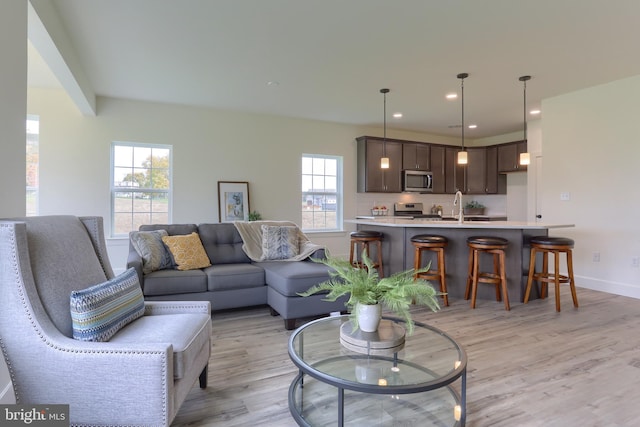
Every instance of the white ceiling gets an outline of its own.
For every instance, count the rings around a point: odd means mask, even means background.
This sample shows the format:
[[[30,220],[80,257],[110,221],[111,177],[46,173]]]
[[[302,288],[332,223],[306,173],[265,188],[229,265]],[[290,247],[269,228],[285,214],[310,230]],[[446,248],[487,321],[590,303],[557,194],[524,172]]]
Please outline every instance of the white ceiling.
[[[534,76],[527,86],[528,109],[539,107],[541,99],[640,74],[640,57],[638,53],[640,0],[629,0],[361,0],[51,0],[79,62],[95,95],[220,108],[362,125],[381,125],[383,117],[381,87],[392,89],[387,96],[387,127],[446,135],[459,135],[461,129],[449,128],[460,123],[460,101],[445,101],[445,94],[460,90],[459,72],[470,73],[465,82],[465,124],[476,123],[478,128],[464,133],[471,139],[522,130],[523,110],[523,90],[519,77],[526,74]],[[29,57],[29,85],[52,85],[41,80],[37,55]],[[398,121],[390,116],[398,110],[405,115]]]

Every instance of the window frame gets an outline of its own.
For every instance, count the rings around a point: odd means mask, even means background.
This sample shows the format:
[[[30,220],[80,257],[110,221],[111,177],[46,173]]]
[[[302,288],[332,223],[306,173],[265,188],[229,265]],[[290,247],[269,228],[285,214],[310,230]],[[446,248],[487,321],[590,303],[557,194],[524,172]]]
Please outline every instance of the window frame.
[[[305,228],[304,216],[307,211],[301,209],[301,230],[306,233],[325,233],[340,232],[344,231],[343,215],[344,209],[343,196],[344,192],[343,183],[343,157],[335,155],[302,153],[301,158],[300,180],[301,190],[301,200],[309,196],[312,198],[319,197],[323,197],[335,195],[336,203],[335,213],[336,217],[336,227],[328,228]],[[305,191],[302,187],[302,182],[305,176],[310,174],[305,174],[302,166],[306,158],[315,159],[332,160],[336,161],[336,188],[335,192],[325,191]],[[324,174],[313,174],[313,170],[311,176],[333,176]],[[320,212],[327,212],[327,210],[321,210]]]
[[[122,141],[112,141],[110,149],[110,213],[111,219],[110,234],[111,238],[117,238],[128,237],[129,232],[134,230],[130,230],[125,233],[116,233],[116,224],[115,197],[116,193],[127,192],[162,193],[167,193],[167,223],[172,223],[173,181],[173,145]],[[115,176],[116,162],[115,155],[116,147],[129,147],[133,149],[140,148],[155,150],[168,150],[169,154],[168,171],[169,188],[165,189],[157,189],[144,187],[118,186],[115,185]],[[136,211],[132,211],[131,216],[135,215]],[[134,187],[136,191],[132,190]]]

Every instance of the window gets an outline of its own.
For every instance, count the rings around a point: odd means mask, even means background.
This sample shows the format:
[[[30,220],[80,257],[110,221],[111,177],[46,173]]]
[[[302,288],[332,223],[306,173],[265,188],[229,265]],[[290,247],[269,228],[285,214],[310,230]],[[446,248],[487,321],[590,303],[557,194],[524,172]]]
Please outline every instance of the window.
[[[342,230],[342,157],[304,154],[302,158],[302,230],[307,231],[337,231]]]
[[[166,223],[171,223],[172,169],[172,146],[116,142],[112,144],[111,163],[111,199],[112,213],[111,224],[112,236],[126,236],[131,231],[137,230],[141,224]]]
[[[26,216],[36,216],[39,212],[39,116],[28,115],[26,122]]]

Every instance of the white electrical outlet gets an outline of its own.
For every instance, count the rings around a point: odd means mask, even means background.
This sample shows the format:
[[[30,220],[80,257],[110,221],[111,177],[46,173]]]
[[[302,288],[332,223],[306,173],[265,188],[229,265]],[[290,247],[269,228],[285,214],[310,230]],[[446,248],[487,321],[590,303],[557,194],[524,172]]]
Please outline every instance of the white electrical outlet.
[[[564,192],[560,193],[560,200],[565,201],[569,201],[570,199],[570,193],[568,192]]]
[[[595,262],[600,262],[600,253],[598,252],[594,252],[593,255],[592,261]]]
[[[640,266],[640,257],[632,257],[632,267],[637,268],[639,268]]]

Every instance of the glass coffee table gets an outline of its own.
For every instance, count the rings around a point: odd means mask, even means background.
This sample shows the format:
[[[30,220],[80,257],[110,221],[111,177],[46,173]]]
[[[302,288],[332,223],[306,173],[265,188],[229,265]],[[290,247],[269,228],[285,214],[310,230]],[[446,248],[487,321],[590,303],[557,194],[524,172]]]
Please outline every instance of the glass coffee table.
[[[294,331],[289,340],[288,350],[290,358],[299,369],[299,373],[293,380],[289,389],[289,406],[291,414],[299,425],[304,426],[431,426],[464,426],[466,415],[466,375],[467,359],[465,351],[445,333],[431,326],[416,322],[413,335],[407,335],[403,344],[387,350],[377,348],[375,333],[369,336],[372,344],[367,347],[355,347],[341,340],[341,330],[352,325],[342,325],[349,322],[349,315],[323,318],[308,323]],[[385,317],[383,321],[396,327],[405,325],[400,320]],[[460,393],[452,386],[460,379]],[[359,338],[367,337],[367,333],[360,333]]]

